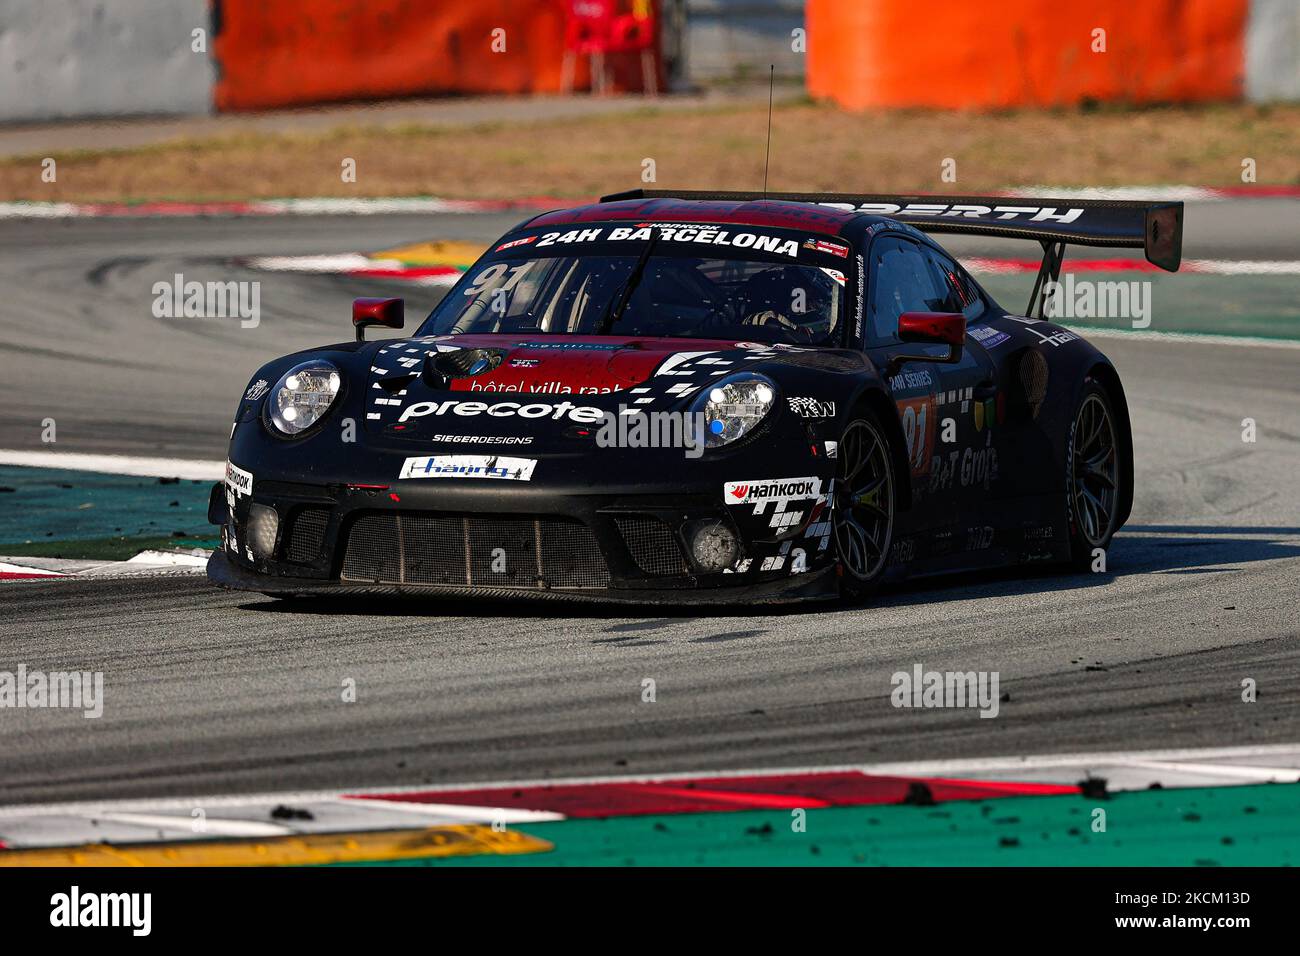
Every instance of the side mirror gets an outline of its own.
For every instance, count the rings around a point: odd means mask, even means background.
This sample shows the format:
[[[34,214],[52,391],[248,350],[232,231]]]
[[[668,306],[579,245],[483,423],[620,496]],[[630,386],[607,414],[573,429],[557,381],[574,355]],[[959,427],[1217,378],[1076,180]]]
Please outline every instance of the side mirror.
[[[949,345],[949,351],[946,356],[901,354],[895,355],[890,362],[890,374],[907,361],[924,361],[942,364],[955,364],[962,358],[966,329],[966,318],[960,313],[907,312],[900,315],[898,325],[899,339],[904,342]]]
[[[393,329],[400,329],[404,327],[404,300],[400,298],[358,298],[353,300],[352,319],[356,332],[356,341],[364,341],[364,329],[369,326],[381,326]]]

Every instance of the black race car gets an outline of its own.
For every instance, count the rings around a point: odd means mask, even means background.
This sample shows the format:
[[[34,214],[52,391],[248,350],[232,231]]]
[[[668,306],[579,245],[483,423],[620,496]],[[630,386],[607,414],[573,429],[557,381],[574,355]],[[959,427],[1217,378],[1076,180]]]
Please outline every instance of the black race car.
[[[223,545],[207,566],[216,585],[271,594],[423,594],[651,602],[773,602],[862,595],[891,578],[1033,562],[1085,562],[1106,546],[1130,512],[1133,489],[1132,441],[1124,390],[1109,360],[1080,336],[1042,319],[1044,292],[1057,280],[1066,243],[1143,248],[1149,261],[1173,272],[1181,256],[1182,204],[1007,198],[635,192],[531,218],[491,245],[409,338],[363,341],[366,326],[403,327],[402,299],[358,299],[352,307],[357,339],[270,361],[252,377],[236,414],[225,481],[214,488],[209,519],[223,526]],[[1045,253],[1026,315],[1009,314],[927,235],[940,231],[1038,240]]]

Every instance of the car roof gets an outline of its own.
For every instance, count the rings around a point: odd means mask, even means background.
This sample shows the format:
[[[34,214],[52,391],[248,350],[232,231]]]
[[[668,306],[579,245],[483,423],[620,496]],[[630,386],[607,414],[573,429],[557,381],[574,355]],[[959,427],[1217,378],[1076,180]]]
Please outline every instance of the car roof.
[[[694,200],[667,198],[650,198],[597,203],[544,213],[522,224],[521,228],[560,226],[598,221],[701,222],[797,229],[829,235],[841,235],[846,226],[856,221],[880,218],[856,212],[817,204],[779,200]]]

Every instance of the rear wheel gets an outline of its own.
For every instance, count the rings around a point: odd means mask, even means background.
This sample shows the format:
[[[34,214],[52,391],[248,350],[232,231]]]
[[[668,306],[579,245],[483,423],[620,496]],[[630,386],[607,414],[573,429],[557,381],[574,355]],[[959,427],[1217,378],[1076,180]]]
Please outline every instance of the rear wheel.
[[[863,411],[847,425],[838,443],[835,488],[832,505],[836,546],[841,567],[840,590],[845,598],[859,598],[874,591],[883,575],[892,539],[896,507],[893,459],[883,430],[873,413]]]
[[[1116,530],[1121,478],[1116,424],[1107,393],[1095,382],[1088,382],[1071,425],[1068,474],[1071,561],[1077,568],[1090,567],[1095,549],[1107,549]]]

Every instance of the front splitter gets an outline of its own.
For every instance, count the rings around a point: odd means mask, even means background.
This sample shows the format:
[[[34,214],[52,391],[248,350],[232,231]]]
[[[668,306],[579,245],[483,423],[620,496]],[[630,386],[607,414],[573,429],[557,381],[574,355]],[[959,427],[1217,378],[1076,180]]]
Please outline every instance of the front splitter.
[[[834,566],[781,579],[734,587],[635,589],[603,588],[588,589],[473,587],[421,584],[365,583],[259,575],[233,564],[223,550],[212,553],[207,566],[208,579],[216,586],[231,590],[258,592],[275,596],[349,596],[509,600],[522,602],[554,601],[596,604],[711,606],[800,603],[835,599],[839,596]]]

